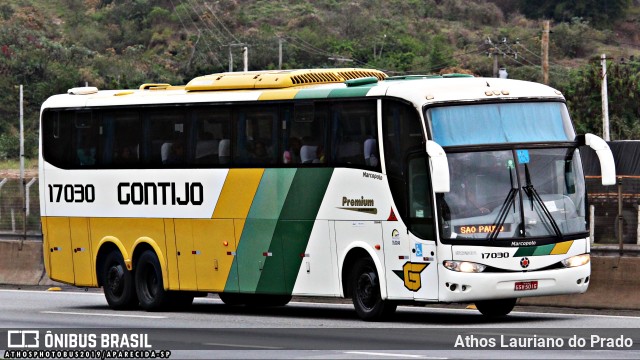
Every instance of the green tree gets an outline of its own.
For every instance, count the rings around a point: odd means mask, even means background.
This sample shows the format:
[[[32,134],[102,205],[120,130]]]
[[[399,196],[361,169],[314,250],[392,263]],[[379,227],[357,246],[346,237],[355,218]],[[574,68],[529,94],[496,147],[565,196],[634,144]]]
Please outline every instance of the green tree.
[[[573,17],[581,17],[587,19],[596,26],[603,28],[609,27],[623,16],[631,4],[631,0],[542,0],[538,1],[520,0],[520,9],[526,16],[537,19],[544,18],[548,18],[563,22],[571,21]]]

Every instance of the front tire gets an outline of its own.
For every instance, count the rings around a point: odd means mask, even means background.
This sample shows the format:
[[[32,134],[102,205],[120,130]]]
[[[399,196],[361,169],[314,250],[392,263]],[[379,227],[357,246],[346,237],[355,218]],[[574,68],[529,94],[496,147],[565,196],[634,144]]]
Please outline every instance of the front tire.
[[[123,258],[120,252],[116,251],[112,251],[106,256],[102,272],[102,281],[105,297],[109,305],[112,309],[119,310],[132,309],[139,303],[136,294],[134,286],[134,279],[132,273],[127,269]]]
[[[354,267],[351,278],[352,300],[356,311],[359,317],[366,321],[379,321],[387,318],[395,312],[397,304],[391,301],[382,300],[380,290],[380,281],[376,270],[375,265],[371,259],[360,259]]]
[[[170,293],[164,290],[161,267],[158,258],[154,252],[147,250],[140,257],[137,262],[135,272],[135,289],[142,309],[149,311],[157,311],[165,308],[170,305],[171,299]]]
[[[502,317],[508,315],[513,309],[517,301],[516,297],[511,299],[505,299],[491,300],[479,301],[475,302],[476,307],[484,316],[491,317]]]
[[[219,293],[218,295],[221,300],[225,305],[232,306],[237,306],[246,304],[246,297],[241,295],[242,294],[234,293]]]

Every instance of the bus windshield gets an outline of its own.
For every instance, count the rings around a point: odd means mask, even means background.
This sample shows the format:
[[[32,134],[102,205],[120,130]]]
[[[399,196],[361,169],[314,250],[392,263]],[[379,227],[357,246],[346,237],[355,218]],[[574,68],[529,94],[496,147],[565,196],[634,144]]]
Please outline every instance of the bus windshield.
[[[444,241],[514,239],[542,237],[554,237],[560,240],[568,236],[582,236],[586,231],[585,189],[579,154],[575,146],[568,145],[575,137],[565,104],[558,102],[530,102],[526,103],[494,103],[435,107],[427,110],[434,140],[445,148],[450,168],[451,191],[439,196],[438,203],[441,219],[442,237]],[[527,149],[527,143],[538,144]],[[486,152],[481,148],[488,146]]]
[[[574,148],[548,148],[546,149],[528,149],[479,152],[464,152],[447,154],[451,173],[451,191],[442,195],[439,201],[442,219],[444,239],[505,239],[556,236],[561,238],[566,235],[581,234],[587,231],[585,213],[585,191],[578,151]]]

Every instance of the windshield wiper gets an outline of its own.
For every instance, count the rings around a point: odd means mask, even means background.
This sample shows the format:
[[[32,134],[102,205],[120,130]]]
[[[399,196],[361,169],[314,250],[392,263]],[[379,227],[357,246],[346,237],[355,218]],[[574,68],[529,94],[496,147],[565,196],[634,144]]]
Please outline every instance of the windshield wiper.
[[[492,230],[488,237],[491,240],[495,240],[500,232],[506,220],[509,210],[511,206],[515,206],[515,201],[517,192],[517,188],[511,188],[500,210],[496,219],[492,225]]]
[[[527,164],[524,164],[525,168],[525,172],[526,184],[523,188],[530,200],[531,204],[532,212],[534,207],[533,200],[537,202],[541,209],[543,213],[549,220],[549,222],[555,233],[558,237],[562,237],[562,234],[555,220],[545,204],[535,189],[531,181],[530,173]]]
[[[496,239],[502,228],[506,220],[508,213],[509,209],[513,206],[515,211],[515,202],[517,191],[517,187],[514,183],[513,173],[513,169],[509,167],[509,171],[511,186],[511,188],[506,198],[501,207],[497,217],[492,226],[492,230],[488,237],[492,241]]]

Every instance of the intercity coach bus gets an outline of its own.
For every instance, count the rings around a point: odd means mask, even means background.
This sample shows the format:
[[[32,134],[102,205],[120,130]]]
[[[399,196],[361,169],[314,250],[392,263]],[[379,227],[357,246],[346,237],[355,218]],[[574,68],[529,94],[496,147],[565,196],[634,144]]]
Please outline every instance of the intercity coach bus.
[[[149,311],[186,306],[196,297],[216,292],[229,305],[285,305],[294,296],[351,297],[357,314],[364,320],[379,320],[393,313],[399,303],[474,302],[482,315],[503,317],[513,309],[517,298],[586,292],[589,284],[590,266],[587,200],[578,146],[591,146],[599,156],[603,185],[616,183],[613,158],[605,141],[591,134],[576,135],[562,93],[547,86],[529,82],[461,75],[389,77],[381,71],[366,69],[319,69],[221,73],[194,78],[187,85],[145,84],[134,90],[99,90],[92,87],[71,88],[66,94],[52,96],[42,105],[40,128],[40,192],[46,269],[51,279],[81,287],[102,287],[109,306],[114,309],[138,307]]]

